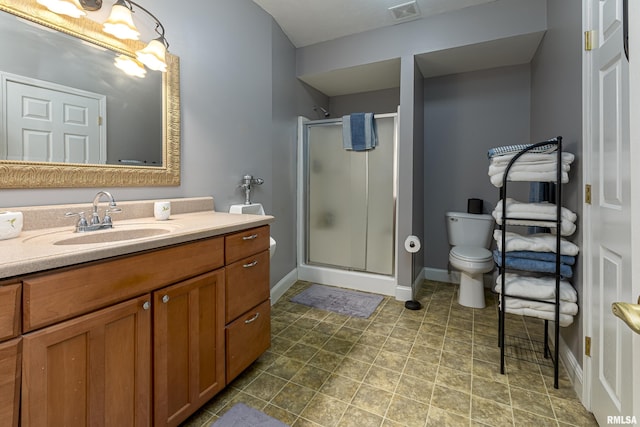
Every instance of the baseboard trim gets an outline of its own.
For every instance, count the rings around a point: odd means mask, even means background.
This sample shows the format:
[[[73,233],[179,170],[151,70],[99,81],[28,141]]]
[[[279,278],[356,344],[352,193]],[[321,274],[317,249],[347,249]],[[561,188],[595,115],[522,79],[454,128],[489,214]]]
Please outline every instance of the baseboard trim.
[[[270,291],[271,305],[275,304],[284,294],[298,279],[298,273],[297,268],[295,268],[278,282]]]
[[[559,340],[559,345],[558,349],[560,361],[565,368],[570,381],[579,400],[582,401],[583,393],[583,371],[575,356],[571,351],[566,343],[560,335]],[[550,341],[555,345],[554,340],[553,322],[548,323]]]

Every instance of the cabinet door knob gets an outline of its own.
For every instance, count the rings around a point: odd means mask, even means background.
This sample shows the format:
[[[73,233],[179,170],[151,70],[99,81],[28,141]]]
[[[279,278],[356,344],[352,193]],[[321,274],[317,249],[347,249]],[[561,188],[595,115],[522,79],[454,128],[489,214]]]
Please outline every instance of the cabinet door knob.
[[[250,319],[245,320],[245,324],[249,324],[253,322],[258,319],[258,318],[260,314],[258,311],[254,316]]]
[[[258,236],[258,234],[254,234],[247,236],[243,236],[242,239],[245,240],[252,240],[257,238]]]
[[[245,264],[243,264],[243,268],[248,268],[253,267],[258,264],[258,262],[257,260],[253,260],[255,261]]]
[[[145,310],[149,310],[150,308],[150,303],[151,302],[147,301],[143,303],[142,308]]]
[[[162,302],[165,303],[167,303],[169,300],[170,299],[168,295],[164,295],[162,298]]]

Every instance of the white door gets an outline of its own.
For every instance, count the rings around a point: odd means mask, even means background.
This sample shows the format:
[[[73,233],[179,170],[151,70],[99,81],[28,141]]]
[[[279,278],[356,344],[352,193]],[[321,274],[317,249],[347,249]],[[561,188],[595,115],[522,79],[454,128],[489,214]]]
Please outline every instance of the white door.
[[[590,164],[588,181],[592,186],[592,202],[587,215],[585,247],[591,252],[586,254],[587,275],[586,286],[590,286],[591,346],[590,382],[591,386],[591,409],[601,426],[609,424],[614,420],[608,417],[633,416],[633,383],[630,376],[634,365],[631,330],[611,313],[611,303],[619,301],[632,301],[631,204],[631,187],[629,121],[629,66],[623,51],[623,19],[622,0],[591,0],[591,28],[595,31],[594,44],[591,54],[591,110],[589,140],[585,142]]]
[[[640,55],[640,28],[637,24],[640,20],[640,1],[629,1],[628,21],[637,25],[630,25],[629,30],[630,54],[629,76],[630,90],[630,117],[635,119],[630,121],[631,165],[640,164],[640,120],[636,120],[640,115]],[[631,172],[632,212],[632,253],[633,265],[632,269],[633,285],[632,293],[633,299],[625,302],[634,303],[640,296],[640,216],[637,212],[640,212],[640,169],[636,167]],[[633,413],[636,418],[636,423],[640,423],[640,367],[637,362],[633,364],[633,373],[629,375],[634,385],[633,404]],[[633,334],[632,360],[637,361],[640,356],[640,334]]]
[[[103,137],[102,108],[103,97],[70,88],[61,87],[30,79],[26,80],[8,77],[3,81],[5,113],[3,122],[5,122],[3,158],[10,160],[18,160],[44,162],[84,163],[95,164],[104,163],[106,159],[106,145]]]

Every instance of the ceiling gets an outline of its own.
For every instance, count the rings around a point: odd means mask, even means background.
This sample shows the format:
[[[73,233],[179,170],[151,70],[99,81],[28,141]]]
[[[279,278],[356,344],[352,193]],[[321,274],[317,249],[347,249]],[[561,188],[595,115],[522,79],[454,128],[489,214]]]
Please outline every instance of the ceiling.
[[[297,48],[303,47],[353,34],[424,18],[434,15],[492,2],[493,0],[252,0],[270,14]],[[416,55],[416,63],[425,78],[504,66],[528,63],[534,55],[544,33],[539,32],[497,40]],[[298,76],[301,80],[330,97],[400,87],[400,60],[396,58],[380,62],[329,71],[318,74]],[[388,9],[398,7],[397,11],[419,12],[396,19],[401,13],[393,13]]]
[[[453,11],[467,7],[491,2],[496,0],[313,0],[252,0],[273,17],[293,44],[298,48],[374,29],[388,26],[445,12]],[[396,10],[401,12],[405,10],[413,12],[413,2],[417,5],[417,14],[412,14],[396,19],[389,8],[401,5],[407,5]]]

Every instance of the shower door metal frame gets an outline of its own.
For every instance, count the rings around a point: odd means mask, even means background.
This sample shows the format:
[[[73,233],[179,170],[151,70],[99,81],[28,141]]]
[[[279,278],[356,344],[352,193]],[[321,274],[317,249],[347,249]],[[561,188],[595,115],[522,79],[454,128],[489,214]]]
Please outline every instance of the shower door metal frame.
[[[342,118],[306,121],[302,123],[303,129],[302,134],[303,140],[301,156],[302,160],[302,181],[303,189],[302,216],[303,220],[302,229],[304,230],[303,241],[302,263],[306,265],[331,268],[340,270],[385,276],[395,277],[396,271],[396,244],[397,238],[396,234],[397,206],[397,166],[398,134],[398,113],[387,113],[383,114],[375,114],[376,118],[394,118],[392,158],[392,244],[391,252],[392,266],[390,274],[377,273],[360,269],[309,261],[310,246],[309,238],[310,228],[310,211],[309,207],[310,201],[309,156],[309,127],[314,126],[342,126]],[[366,204],[369,205],[369,152],[365,156]],[[365,268],[366,268],[368,232],[365,236]],[[366,225],[369,219],[367,211],[366,218]]]

